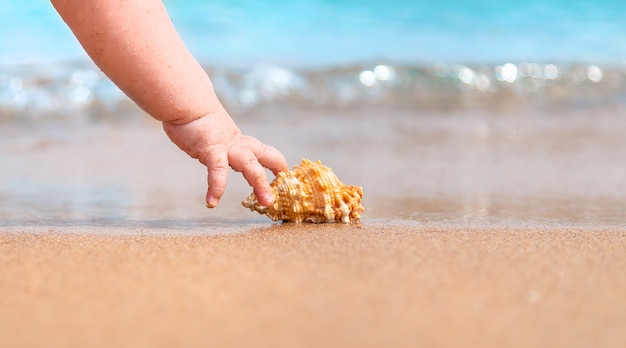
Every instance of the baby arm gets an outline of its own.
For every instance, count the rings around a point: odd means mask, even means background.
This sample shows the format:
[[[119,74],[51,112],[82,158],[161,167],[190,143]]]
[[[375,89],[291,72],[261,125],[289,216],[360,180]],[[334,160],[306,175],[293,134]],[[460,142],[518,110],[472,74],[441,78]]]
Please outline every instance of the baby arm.
[[[207,74],[187,49],[177,33],[161,0],[50,0],[91,58],[107,76],[139,106],[157,120],[162,121],[165,132],[176,145],[192,157],[197,159],[208,168],[208,188],[206,202],[208,207],[216,207],[225,189],[229,165],[236,171],[241,172],[253,189],[262,205],[271,205],[273,198],[263,166],[269,169],[275,174],[288,169],[284,156],[276,149],[262,143],[254,138],[243,135],[219,101]]]

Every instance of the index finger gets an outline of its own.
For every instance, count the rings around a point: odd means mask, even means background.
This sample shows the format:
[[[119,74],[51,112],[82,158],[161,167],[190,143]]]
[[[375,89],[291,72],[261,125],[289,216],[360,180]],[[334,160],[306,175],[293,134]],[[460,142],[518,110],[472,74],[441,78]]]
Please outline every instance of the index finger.
[[[248,149],[250,149],[261,165],[271,171],[275,176],[280,172],[289,170],[288,169],[287,161],[280,151],[272,146],[264,144],[257,139],[249,136],[243,136],[242,141]]]

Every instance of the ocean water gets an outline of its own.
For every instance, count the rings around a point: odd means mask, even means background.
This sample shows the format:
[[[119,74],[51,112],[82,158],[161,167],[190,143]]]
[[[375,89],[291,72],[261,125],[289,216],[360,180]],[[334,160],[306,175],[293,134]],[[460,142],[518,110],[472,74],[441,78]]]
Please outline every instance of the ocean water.
[[[488,103],[501,89],[510,89],[515,94],[549,106],[566,104],[589,105],[622,103],[626,61],[626,2],[619,0],[531,0],[527,1],[453,0],[442,3],[427,1],[319,1],[305,0],[264,2],[246,1],[190,1],[164,1],[172,19],[189,48],[211,74],[217,89],[225,103],[239,111],[277,102],[315,107],[349,106],[364,101],[396,106],[440,108]],[[0,1],[0,110],[0,120],[45,119],[61,116],[72,119],[99,116],[127,103],[126,98],[95,68],[50,4],[44,1]]]
[[[262,2],[245,0],[228,1],[166,0],[166,5],[175,25],[193,53],[206,64],[248,66],[255,63],[263,62],[285,66],[333,66],[385,60],[405,64],[431,64],[439,62],[473,64],[500,64],[506,62],[575,63],[621,65],[626,59],[625,25],[626,3],[620,0],[473,0],[450,0],[445,2],[392,0],[384,2],[367,0],[356,1],[304,0]],[[14,1],[2,0],[0,4],[0,62],[45,62],[86,58],[48,2],[38,0]]]
[[[190,1],[164,1],[172,19],[189,48],[211,74],[218,92],[226,104],[238,112],[277,102],[318,107],[350,106],[364,101],[395,106],[441,108],[490,103],[494,95],[502,103],[498,92],[505,89],[532,102],[549,106],[570,104],[585,105],[622,104],[626,61],[626,2],[619,0],[585,0],[473,1],[453,0],[442,3],[427,1],[321,1],[303,0],[263,3],[252,1]],[[0,111],[0,120],[64,118],[72,119],[97,118],[108,113],[118,114],[117,108],[127,104],[126,98],[95,68],[50,4],[44,1],[0,1]]]
[[[364,186],[367,219],[409,221],[415,223],[544,225],[624,226],[626,203],[626,1],[614,0],[444,1],[271,1],[188,1],[164,1],[184,41],[212,77],[217,93],[243,131],[279,148],[294,166],[304,157],[323,160],[347,183]],[[204,183],[203,170],[176,151],[155,124],[94,67],[48,1],[0,1],[0,226],[90,224],[138,224],[144,226],[212,226],[247,225],[266,222],[239,207],[239,201],[250,189],[234,174],[222,207],[208,213],[203,207]],[[178,183],[179,176],[185,177],[185,188]],[[155,157],[155,150],[169,155]]]

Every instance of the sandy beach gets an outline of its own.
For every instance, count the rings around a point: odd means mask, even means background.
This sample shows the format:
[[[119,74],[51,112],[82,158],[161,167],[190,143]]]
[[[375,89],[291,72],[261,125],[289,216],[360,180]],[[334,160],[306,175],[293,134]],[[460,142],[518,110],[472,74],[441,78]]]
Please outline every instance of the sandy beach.
[[[524,229],[463,229],[365,224],[355,225],[274,225],[229,235],[188,235],[94,228],[56,229],[37,233],[17,231],[0,234],[0,345],[4,347],[90,347],[241,346],[270,347],[318,346],[323,347],[413,347],[417,346],[532,347],[622,347],[626,341],[626,252],[626,230]]]
[[[149,20],[165,45],[143,40],[146,24],[129,11],[107,21],[84,16],[68,29],[78,8],[69,9],[62,18],[48,2],[4,1],[0,13],[0,330],[0,348],[201,347],[415,347],[626,348],[626,34],[626,1],[424,1],[186,1],[164,2],[181,39],[211,78],[215,93],[242,132],[280,150],[291,168],[305,159],[324,162],[347,185],[362,186],[364,211],[360,223],[315,225],[273,222],[240,204],[253,191],[240,173],[230,172],[225,193],[217,209],[206,209],[207,169],[171,143],[160,124],[127,98],[88,57],[73,31],[108,73],[137,98],[146,111],[155,109],[145,99],[161,99],[161,120],[216,111],[209,89],[180,87],[204,79],[175,39],[168,39],[169,21]],[[100,23],[92,34],[79,21]],[[128,15],[137,20],[124,28]]]
[[[0,131],[0,347],[245,347],[460,347],[623,347],[626,343],[626,220],[623,118],[608,112],[600,115],[578,114],[559,115],[459,113],[445,114],[394,113],[392,119],[375,110],[370,112],[266,114],[238,122],[244,131],[282,149],[292,166],[303,158],[320,159],[346,183],[363,186],[365,211],[360,225],[310,225],[276,224],[243,208],[240,203],[251,191],[239,174],[232,173],[224,199],[216,210],[205,209],[206,171],[167,140],[158,123],[148,120],[48,126],[5,125]]]

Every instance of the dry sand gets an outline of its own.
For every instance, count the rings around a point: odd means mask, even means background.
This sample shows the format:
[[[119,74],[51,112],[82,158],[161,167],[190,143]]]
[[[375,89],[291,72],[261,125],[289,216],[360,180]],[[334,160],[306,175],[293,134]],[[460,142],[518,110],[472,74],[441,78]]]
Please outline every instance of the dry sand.
[[[20,231],[0,233],[0,347],[180,347],[184,346],[323,347],[438,347],[625,347],[626,339],[626,230],[556,229],[463,229],[364,223],[360,225],[274,225],[230,235],[178,235],[136,231],[119,235],[106,228],[90,227],[34,232]]]

